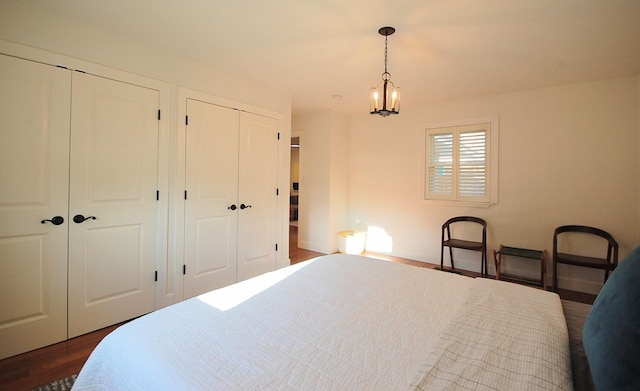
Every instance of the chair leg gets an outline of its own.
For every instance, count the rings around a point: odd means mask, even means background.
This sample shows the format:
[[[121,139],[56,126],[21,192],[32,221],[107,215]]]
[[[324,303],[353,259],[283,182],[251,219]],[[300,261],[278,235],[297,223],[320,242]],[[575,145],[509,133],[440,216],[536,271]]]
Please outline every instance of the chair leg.
[[[484,254],[484,276],[487,277],[488,277],[488,262],[486,252]]]
[[[553,288],[552,288],[554,292],[557,292],[558,283],[557,282],[557,263],[554,258],[553,265]]]
[[[453,252],[452,247],[449,247],[450,260],[451,264],[451,269],[452,271],[456,268],[454,267]]]
[[[488,258],[485,250],[484,257],[484,263],[485,267],[484,274],[485,277],[488,277]]]
[[[443,267],[444,250],[444,245],[441,245],[441,249],[440,270],[444,270]]]

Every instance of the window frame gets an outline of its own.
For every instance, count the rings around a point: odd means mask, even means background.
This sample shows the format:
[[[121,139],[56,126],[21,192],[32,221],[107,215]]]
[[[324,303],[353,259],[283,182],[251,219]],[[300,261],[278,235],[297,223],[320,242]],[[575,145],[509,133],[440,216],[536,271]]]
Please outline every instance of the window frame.
[[[424,138],[423,147],[424,157],[422,161],[422,199],[429,202],[437,202],[451,205],[481,207],[488,207],[498,203],[498,144],[499,126],[498,115],[489,117],[478,118],[438,123],[425,124],[422,133]],[[460,133],[469,133],[475,130],[484,130],[486,135],[485,142],[485,193],[483,197],[460,196],[459,184],[460,162],[459,156],[460,152]],[[432,135],[451,134],[453,138],[451,171],[452,181],[452,193],[430,193],[430,161],[431,157],[430,142]]]

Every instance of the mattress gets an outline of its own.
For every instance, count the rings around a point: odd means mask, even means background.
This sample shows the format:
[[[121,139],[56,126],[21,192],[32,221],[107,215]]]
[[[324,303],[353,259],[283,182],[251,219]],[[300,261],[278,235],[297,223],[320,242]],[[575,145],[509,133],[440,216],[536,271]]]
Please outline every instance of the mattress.
[[[556,294],[504,282],[468,277],[352,255],[336,254],[307,261],[250,279],[161,309],[121,326],[102,340],[86,362],[72,390],[415,390],[438,389],[572,389],[568,335],[560,301]]]

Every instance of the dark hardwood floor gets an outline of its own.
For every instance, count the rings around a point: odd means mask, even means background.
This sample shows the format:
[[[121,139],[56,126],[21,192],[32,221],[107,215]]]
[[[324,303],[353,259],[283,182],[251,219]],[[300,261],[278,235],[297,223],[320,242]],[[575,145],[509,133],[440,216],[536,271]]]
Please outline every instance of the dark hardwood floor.
[[[0,361],[0,390],[6,391],[11,390],[19,391],[32,389],[78,373],[93,349],[106,335],[121,324],[118,324],[78,337],[39,349],[5,359]]]
[[[311,251],[300,248],[299,249],[297,245],[298,241],[298,227],[296,226],[290,225],[289,230],[289,257],[292,264],[293,264],[323,255],[322,253]]]
[[[6,391],[13,390],[19,391],[32,389],[79,372],[84,363],[97,344],[110,332],[122,324],[119,324],[43,348],[5,359],[0,361],[0,390]],[[292,265],[324,254],[297,248],[297,227],[290,226],[290,245],[289,252]],[[578,292],[559,290],[559,294],[562,299],[587,303],[592,303],[595,296]],[[436,268],[435,264],[424,263],[391,256],[369,253],[363,255],[421,267]],[[476,277],[480,273],[464,272],[467,276]]]

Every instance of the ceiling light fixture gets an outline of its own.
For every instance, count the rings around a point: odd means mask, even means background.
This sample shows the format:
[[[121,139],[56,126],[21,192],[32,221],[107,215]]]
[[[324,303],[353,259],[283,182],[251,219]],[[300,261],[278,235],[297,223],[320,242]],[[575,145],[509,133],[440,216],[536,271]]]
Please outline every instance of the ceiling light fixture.
[[[399,113],[400,88],[395,86],[393,82],[390,80],[391,76],[387,69],[387,46],[388,36],[393,34],[395,32],[395,28],[391,27],[383,27],[378,30],[379,34],[385,36],[385,63],[384,72],[382,75],[382,82],[378,86],[371,89],[370,106],[370,114],[378,114],[384,117]]]

